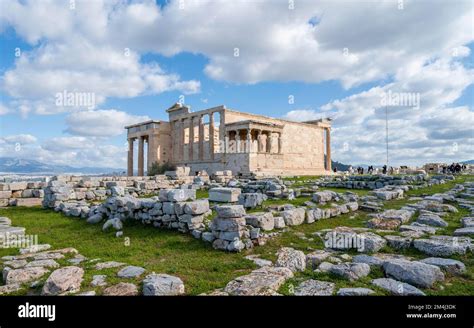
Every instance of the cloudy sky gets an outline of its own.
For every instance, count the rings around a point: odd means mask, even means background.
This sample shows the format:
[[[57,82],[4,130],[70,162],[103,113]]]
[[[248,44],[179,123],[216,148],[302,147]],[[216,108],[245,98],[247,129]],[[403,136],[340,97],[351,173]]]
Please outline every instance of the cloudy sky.
[[[126,138],[123,126],[152,118],[166,120],[165,109],[181,99],[196,111],[223,104],[232,109],[299,121],[325,117],[333,118],[332,143],[333,159],[352,164],[383,164],[385,160],[385,118],[387,113],[389,124],[390,164],[395,165],[413,165],[435,161],[448,162],[473,159],[474,127],[474,43],[473,2],[452,0],[320,1],[286,0],[277,1],[205,0],[136,1],[114,0],[0,0],[0,156],[33,159],[56,164],[124,168],[126,164]],[[94,95],[94,105],[58,103],[58,95],[70,92]]]

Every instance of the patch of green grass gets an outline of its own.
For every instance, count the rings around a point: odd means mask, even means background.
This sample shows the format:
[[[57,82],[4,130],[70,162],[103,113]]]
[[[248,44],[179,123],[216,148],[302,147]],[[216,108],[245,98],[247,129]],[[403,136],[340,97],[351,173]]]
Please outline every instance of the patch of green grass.
[[[325,187],[321,187],[320,191],[328,190],[340,193],[343,193],[347,191],[354,193],[361,197],[369,194],[370,190],[364,189],[351,189],[343,188]]]
[[[284,199],[271,199],[264,201],[262,205],[263,207],[273,205],[280,205],[291,204],[295,206],[304,206],[305,201],[311,201],[311,197],[298,197],[292,200]]]
[[[256,267],[252,262],[245,259],[243,253],[235,254],[214,250],[211,245],[195,239],[191,236],[170,230],[164,230],[142,225],[137,223],[127,223],[124,229],[124,238],[116,238],[113,232],[103,232],[100,225],[90,225],[83,220],[68,218],[59,213],[37,207],[33,208],[14,207],[0,210],[0,216],[6,216],[12,219],[12,225],[26,227],[26,234],[37,234],[40,243],[47,243],[52,245],[54,249],[69,247],[74,247],[83,255],[90,259],[99,258],[103,261],[116,261],[145,267],[148,272],[166,273],[178,276],[184,281],[187,293],[194,295],[223,287],[231,280],[236,277],[247,273]],[[101,274],[106,271],[87,271],[85,278],[86,284],[91,281],[93,274]],[[8,249],[0,249],[0,256],[17,254],[17,250]],[[112,274],[112,282],[117,281]],[[87,287],[83,290],[92,290]],[[128,247],[125,241],[129,241]]]
[[[445,184],[434,185],[430,187],[425,187],[417,189],[409,190],[406,194],[407,196],[412,197],[430,195],[438,193],[442,193],[447,191],[453,188],[457,184],[459,184],[470,181],[474,181],[474,175],[460,175],[455,177],[455,180],[447,180]]]
[[[315,175],[317,176],[301,176],[285,177],[281,179],[284,181],[291,181],[300,182],[317,180],[321,178],[323,176],[319,176]]]
[[[206,189],[200,189],[196,190],[196,198],[199,199],[205,199],[209,197],[209,191]]]

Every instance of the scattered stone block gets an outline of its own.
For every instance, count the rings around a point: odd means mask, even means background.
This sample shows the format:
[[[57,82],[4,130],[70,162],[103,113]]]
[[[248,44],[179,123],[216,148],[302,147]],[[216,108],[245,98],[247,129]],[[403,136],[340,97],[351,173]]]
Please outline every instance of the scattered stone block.
[[[296,287],[294,295],[299,296],[329,296],[333,294],[335,288],[335,284],[330,282],[316,280],[310,279],[312,280],[306,280]]]
[[[239,200],[239,196],[241,193],[241,189],[239,188],[233,188],[220,187],[216,188],[211,188],[209,191],[209,201],[220,202],[228,202],[232,203],[240,201]]]
[[[414,261],[413,262],[402,260],[393,260],[384,262],[383,269],[386,275],[400,281],[402,281],[421,288],[431,288],[435,282],[444,280],[445,279],[444,275],[438,267],[420,262]]]
[[[301,251],[296,250],[292,248],[286,247],[282,247],[278,252],[277,256],[277,260],[275,264],[276,267],[284,267],[288,268],[293,272],[304,271],[306,268],[306,258],[305,254]]]
[[[104,290],[103,295],[106,296],[134,296],[138,295],[138,290],[137,286],[131,283],[127,283],[121,282],[117,284],[109,287]]]
[[[371,283],[376,286],[389,292],[393,295],[402,296],[424,296],[425,294],[420,290],[413,286],[409,284],[405,283],[389,278],[380,278],[374,279]]]
[[[83,279],[84,271],[82,268],[75,266],[68,266],[55,270],[49,277],[46,281],[43,287],[42,291],[42,295],[62,295],[79,291]]]
[[[183,282],[180,278],[173,276],[165,274],[149,274],[143,281],[143,295],[148,296],[172,296],[181,295],[185,293],[185,287]]]

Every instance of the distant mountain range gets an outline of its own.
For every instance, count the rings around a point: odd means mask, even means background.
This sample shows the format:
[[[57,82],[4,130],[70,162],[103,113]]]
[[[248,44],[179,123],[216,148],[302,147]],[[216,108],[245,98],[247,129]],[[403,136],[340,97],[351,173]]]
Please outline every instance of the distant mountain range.
[[[120,175],[124,173],[125,169],[94,167],[75,167],[64,165],[47,164],[39,161],[4,157],[5,158],[0,158],[0,174],[35,174],[40,175],[69,174],[85,174],[94,175],[109,174]],[[332,168],[336,167],[338,171],[346,171],[349,169],[349,165],[341,163],[336,161],[332,161]],[[460,163],[469,164],[474,164],[474,160],[467,160]],[[363,164],[359,165],[353,165],[354,169],[360,166],[367,169],[368,165]]]
[[[348,171],[350,166],[336,161],[331,161],[331,165],[332,169],[337,168],[338,171]]]
[[[47,175],[72,173],[77,174],[92,174],[96,175],[105,174],[113,174],[111,173],[119,174],[124,172],[125,170],[114,168],[88,167],[75,167],[64,165],[47,164],[39,161],[4,157],[5,158],[0,158],[0,174],[42,174]]]

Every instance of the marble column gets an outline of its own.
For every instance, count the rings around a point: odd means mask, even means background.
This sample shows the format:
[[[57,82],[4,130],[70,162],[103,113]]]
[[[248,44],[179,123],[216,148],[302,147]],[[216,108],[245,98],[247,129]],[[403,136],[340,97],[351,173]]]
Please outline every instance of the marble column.
[[[200,115],[199,118],[199,160],[201,160],[201,162],[204,158],[204,130],[203,119],[203,115]]]
[[[215,132],[214,127],[214,117],[213,113],[210,113],[209,116],[209,148],[210,156],[209,156],[211,160],[214,160],[215,148],[215,141],[214,136]]]
[[[182,120],[179,120],[179,133],[178,131],[179,139],[178,138],[179,142],[178,148],[179,150],[178,160],[180,161],[184,161],[184,152],[185,134],[185,128],[184,119],[180,119]]]
[[[194,117],[190,117],[192,118],[189,118],[189,141],[188,145],[189,155],[188,154],[189,161],[193,161],[194,157]]]
[[[143,176],[144,174],[144,139],[141,135],[138,139],[139,143],[138,144],[138,176]]]
[[[325,128],[326,134],[326,167],[328,171],[330,171],[332,170],[331,163],[331,155],[330,136],[330,130],[328,127],[326,130]]]
[[[236,148],[235,139],[232,139],[232,135],[233,131],[231,130],[227,131],[226,132],[226,149],[226,153],[228,153],[232,154],[236,152]]]
[[[128,141],[129,147],[128,152],[127,175],[129,176],[133,176],[133,154],[134,148],[133,150],[134,144],[134,140],[133,138],[129,138]]]
[[[263,131],[259,130],[256,130],[257,132],[256,136],[257,140],[257,153],[261,151],[262,147],[262,143],[261,139],[262,137],[261,132]]]
[[[226,143],[225,142],[226,135],[225,126],[225,119],[224,114],[225,116],[225,111],[221,111],[220,114],[219,134],[219,147],[224,147],[224,149],[219,149],[220,154],[225,152]]]
[[[282,154],[283,144],[282,133],[278,133],[278,154]]]

